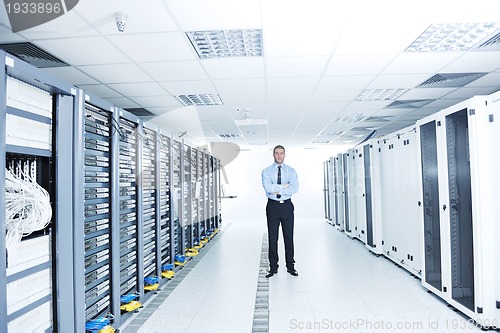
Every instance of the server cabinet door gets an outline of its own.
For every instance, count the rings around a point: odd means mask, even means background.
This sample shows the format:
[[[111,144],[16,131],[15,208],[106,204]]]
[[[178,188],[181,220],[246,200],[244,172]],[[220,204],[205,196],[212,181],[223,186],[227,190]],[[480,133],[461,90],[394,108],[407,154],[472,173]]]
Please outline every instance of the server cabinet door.
[[[475,306],[474,291],[474,266],[473,243],[473,224],[469,143],[469,130],[468,119],[469,109],[465,108],[445,115],[446,161],[447,175],[445,179],[448,197],[443,207],[449,219],[449,228],[450,246],[449,250],[451,282],[451,298],[465,307],[473,311]]]
[[[441,229],[441,219],[439,194],[437,130],[440,125],[440,120],[435,117],[425,118],[422,122],[418,123],[417,130],[419,141],[419,146],[418,150],[420,163],[419,168],[419,184],[421,196],[419,204],[421,205],[421,218],[423,222],[423,261],[422,284],[428,288],[435,288],[439,293],[443,292],[443,277],[441,255],[442,240]]]

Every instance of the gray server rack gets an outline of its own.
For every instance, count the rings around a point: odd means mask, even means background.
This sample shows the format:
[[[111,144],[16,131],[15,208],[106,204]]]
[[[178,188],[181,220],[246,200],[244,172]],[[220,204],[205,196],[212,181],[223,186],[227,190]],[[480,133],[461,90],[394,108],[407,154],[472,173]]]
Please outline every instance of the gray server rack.
[[[72,145],[61,138],[71,137],[74,110],[78,100],[76,89],[47,75],[30,65],[0,50],[0,58],[4,65],[0,75],[0,148],[2,157],[0,161],[0,174],[2,178],[0,194],[0,230],[8,231],[0,235],[0,326],[0,332],[41,331],[72,331],[74,318],[72,310],[74,283],[72,277],[73,258],[70,251],[59,251],[66,248],[65,242],[72,236],[72,224],[67,222],[72,210],[72,185],[71,181]],[[22,206],[6,208],[7,202],[17,204],[22,201],[11,197],[18,193],[26,193],[35,183],[42,187],[48,196],[37,205],[46,218],[47,225],[36,224],[41,220],[28,220],[33,208]],[[6,179],[8,173],[17,185],[14,191]]]

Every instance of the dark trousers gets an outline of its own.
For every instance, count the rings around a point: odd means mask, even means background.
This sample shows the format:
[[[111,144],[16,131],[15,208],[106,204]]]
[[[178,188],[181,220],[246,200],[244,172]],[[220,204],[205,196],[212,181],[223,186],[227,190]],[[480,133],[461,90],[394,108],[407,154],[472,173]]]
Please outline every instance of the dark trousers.
[[[293,240],[294,218],[294,207],[291,200],[287,200],[282,203],[269,199],[266,208],[269,248],[269,261],[271,270],[276,270],[278,267],[278,247],[279,227],[281,223],[285,247],[285,253],[286,267],[290,269],[294,269],[294,247]]]

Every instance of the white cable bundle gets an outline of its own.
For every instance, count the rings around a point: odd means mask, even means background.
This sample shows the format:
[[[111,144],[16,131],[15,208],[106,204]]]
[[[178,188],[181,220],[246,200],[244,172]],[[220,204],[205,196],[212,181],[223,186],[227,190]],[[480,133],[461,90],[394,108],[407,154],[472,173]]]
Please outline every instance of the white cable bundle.
[[[6,169],[5,197],[6,221],[6,246],[7,250],[14,250],[16,246],[20,243],[22,237],[28,235],[34,231],[44,229],[50,223],[52,216],[52,211],[48,192],[39,185],[28,175],[20,171],[20,176],[16,175],[10,170]]]

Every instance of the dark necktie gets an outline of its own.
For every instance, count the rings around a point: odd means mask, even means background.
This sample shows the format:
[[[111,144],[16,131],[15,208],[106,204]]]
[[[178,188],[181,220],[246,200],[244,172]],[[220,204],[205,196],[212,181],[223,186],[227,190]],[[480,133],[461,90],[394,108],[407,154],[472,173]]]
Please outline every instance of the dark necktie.
[[[281,166],[278,166],[277,184],[281,184]],[[282,195],[278,194],[276,196],[278,199],[282,197],[280,196]]]

